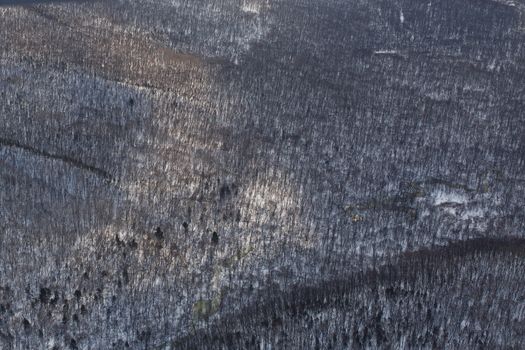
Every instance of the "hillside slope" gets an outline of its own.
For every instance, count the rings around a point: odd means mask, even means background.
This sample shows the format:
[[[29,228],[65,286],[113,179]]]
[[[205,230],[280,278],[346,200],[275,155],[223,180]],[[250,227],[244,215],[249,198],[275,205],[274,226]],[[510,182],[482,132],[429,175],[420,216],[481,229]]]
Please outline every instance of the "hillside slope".
[[[524,340],[523,247],[525,220],[525,19],[523,1],[459,0],[422,1],[257,0],[122,0],[111,1],[0,3],[0,317],[0,349],[245,348],[518,348]]]

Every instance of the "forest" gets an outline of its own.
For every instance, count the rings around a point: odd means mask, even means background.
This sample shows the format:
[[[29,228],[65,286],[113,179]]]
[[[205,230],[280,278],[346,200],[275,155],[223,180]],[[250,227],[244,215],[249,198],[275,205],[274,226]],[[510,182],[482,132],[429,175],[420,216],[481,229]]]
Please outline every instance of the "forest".
[[[525,25],[524,0],[184,0],[0,1],[0,349],[519,349],[525,342]]]

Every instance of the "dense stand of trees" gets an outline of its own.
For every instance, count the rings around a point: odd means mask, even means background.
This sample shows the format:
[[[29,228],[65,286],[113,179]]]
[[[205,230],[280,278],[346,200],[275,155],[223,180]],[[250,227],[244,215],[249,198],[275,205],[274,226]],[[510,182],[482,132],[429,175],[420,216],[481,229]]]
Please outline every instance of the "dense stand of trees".
[[[524,316],[518,290],[522,274],[521,255],[506,242],[523,236],[525,185],[525,58],[523,9],[500,1],[448,0],[428,3],[411,0],[366,2],[294,0],[154,1],[125,0],[0,7],[0,326],[0,347],[8,349],[72,348],[239,347],[270,346],[287,348],[414,347],[516,346],[524,339],[517,326]],[[451,243],[473,240],[488,246],[455,248]],[[427,247],[440,253],[404,259],[409,252],[425,252]],[[459,253],[443,260],[448,249]],[[483,305],[472,306],[480,294]]]

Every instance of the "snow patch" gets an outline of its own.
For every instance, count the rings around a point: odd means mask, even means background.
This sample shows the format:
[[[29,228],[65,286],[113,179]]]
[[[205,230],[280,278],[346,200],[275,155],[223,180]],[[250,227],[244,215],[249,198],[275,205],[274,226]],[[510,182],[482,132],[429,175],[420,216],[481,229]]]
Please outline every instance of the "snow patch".
[[[441,191],[435,191],[432,193],[432,197],[433,201],[436,206],[446,203],[461,204],[466,204],[468,201],[468,197],[465,195],[460,193],[454,192],[448,192],[440,190]]]
[[[477,209],[471,209],[466,211],[462,213],[461,217],[463,220],[467,220],[477,218],[482,218],[486,215],[485,214],[484,210],[480,208],[475,208]]]
[[[450,215],[454,216],[458,215],[457,214],[456,208],[445,208],[444,212]]]
[[[374,54],[379,55],[395,55],[399,54],[399,52],[395,50],[378,50],[374,51]]]
[[[246,13],[258,15],[260,12],[260,5],[256,3],[251,2],[247,2],[245,1],[241,7],[241,10]]]

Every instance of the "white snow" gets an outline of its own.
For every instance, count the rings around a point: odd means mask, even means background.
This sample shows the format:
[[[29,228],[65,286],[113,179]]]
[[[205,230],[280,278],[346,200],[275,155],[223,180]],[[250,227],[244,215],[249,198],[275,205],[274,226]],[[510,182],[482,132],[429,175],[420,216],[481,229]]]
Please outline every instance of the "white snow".
[[[395,50],[377,50],[373,52],[375,53],[373,54],[379,54],[377,55],[385,54],[383,55],[394,54],[398,54],[399,52]]]
[[[471,209],[466,211],[462,213],[461,217],[464,221],[465,220],[476,218],[483,218],[485,214],[484,210],[480,208],[475,208],[477,209]]]
[[[244,3],[241,8],[242,11],[246,13],[257,14],[255,15],[259,14],[260,10],[260,5],[256,3],[250,2],[244,2]]]
[[[432,193],[432,197],[434,201],[434,205],[440,205],[445,203],[464,204],[468,202],[468,197],[465,195],[461,193],[455,192],[448,192],[440,190],[441,191],[435,191]]]

